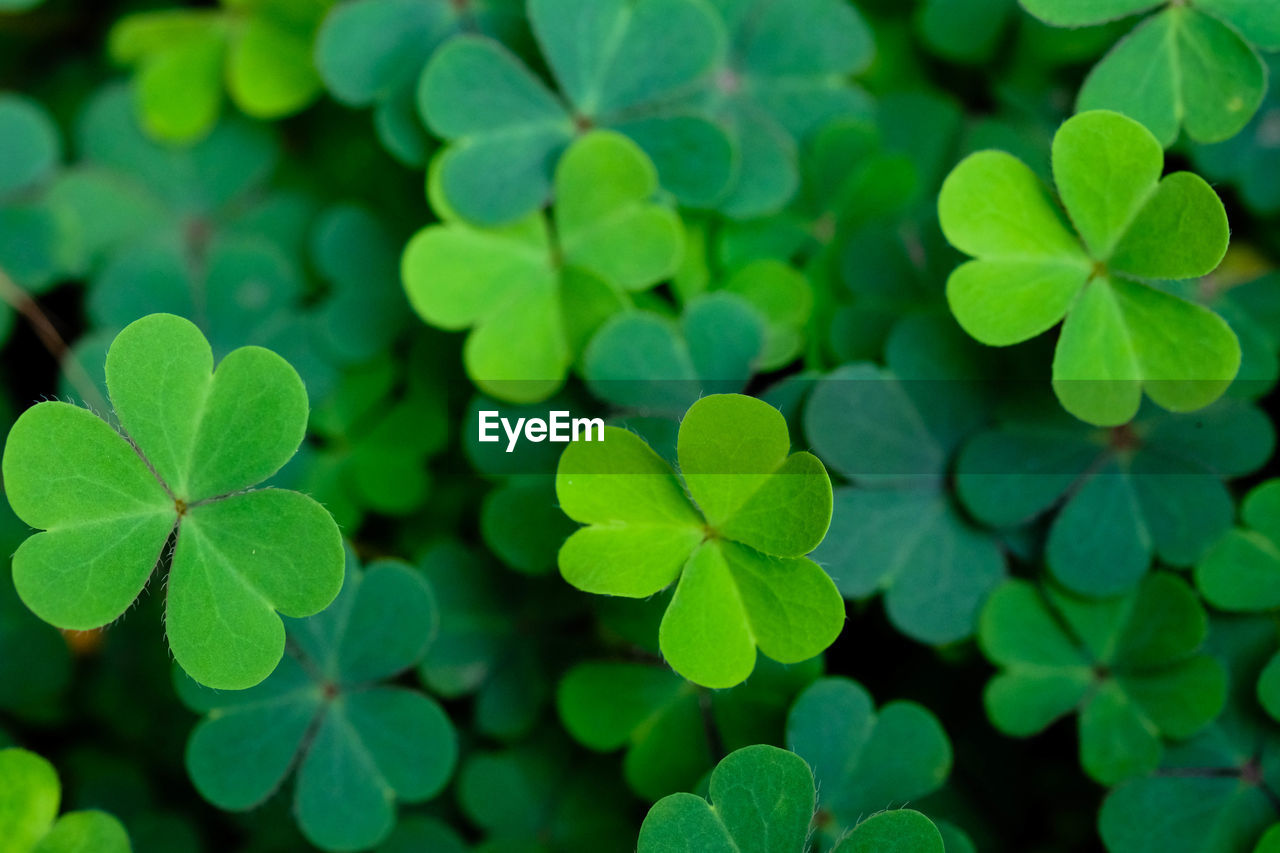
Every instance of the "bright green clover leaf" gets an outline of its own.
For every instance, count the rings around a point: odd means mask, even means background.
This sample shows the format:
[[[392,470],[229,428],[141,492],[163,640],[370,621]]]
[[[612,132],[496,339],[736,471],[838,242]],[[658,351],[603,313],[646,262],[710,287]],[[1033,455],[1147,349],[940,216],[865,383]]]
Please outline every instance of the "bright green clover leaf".
[[[509,50],[496,41],[476,36],[456,36],[436,52],[422,75],[418,93],[420,110],[428,127],[451,143],[437,158],[440,188],[449,205],[468,221],[489,226],[517,221],[544,203],[552,191],[551,166],[574,137],[591,128],[609,128],[631,137],[655,163],[663,186],[687,204],[707,206],[723,193],[731,178],[735,161],[731,142],[694,99],[694,90],[720,63],[727,39],[714,11],[702,0],[529,0],[528,13],[533,32],[564,97],[552,92]]]
[[[460,769],[457,787],[459,803],[464,814],[482,830],[487,840],[475,849],[487,853],[551,853],[574,850],[624,853],[635,850],[630,838],[635,829],[630,813],[633,802],[617,782],[616,768],[585,762],[571,752],[566,741],[541,738],[503,752],[474,751]]]
[[[1005,575],[1004,560],[996,540],[967,521],[946,487],[946,476],[958,445],[980,421],[983,400],[978,393],[972,346],[945,318],[919,317],[902,321],[890,335],[886,370],[867,363],[844,365],[815,383],[804,414],[805,432],[815,452],[853,485],[836,490],[831,534],[813,556],[830,572],[844,597],[861,600],[883,590],[888,618],[897,629],[920,641],[936,644],[955,642],[973,634],[982,602]]]
[[[843,627],[844,606],[835,584],[817,564],[803,556],[822,542],[831,518],[831,484],[819,459],[806,452],[791,454],[786,421],[767,403],[740,395],[712,395],[691,406],[680,426],[678,442],[680,478],[638,435],[616,427],[606,427],[603,442],[574,442],[562,454],[557,473],[557,495],[564,514],[585,525],[566,541],[559,554],[560,572],[572,586],[593,593],[643,599],[679,581],[660,628],[661,651],[674,670],[692,682],[713,688],[730,687],[748,678],[755,665],[757,649],[780,663],[795,663],[815,656],[833,642]]]
[[[649,811],[639,832],[638,853],[680,853],[698,851],[710,853],[801,853],[805,848],[814,811],[816,794],[813,775],[804,760],[793,753],[767,745],[753,745],[733,752],[718,764],[710,778],[710,801],[689,793],[675,793],[659,801]]]
[[[384,683],[418,663],[433,640],[439,617],[430,585],[412,567],[392,561],[377,562],[362,571],[351,557],[341,594],[323,614],[289,622],[290,651],[266,681],[243,693],[221,693],[201,687],[179,675],[176,681],[185,704],[206,716],[192,732],[185,757],[189,773],[200,794],[222,809],[251,809],[272,795],[297,765],[293,811],[307,840],[324,850],[363,850],[386,839],[396,823],[395,802],[421,802],[438,795],[452,775],[458,752],[455,730],[439,704],[415,690]]]
[[[819,790],[817,825],[830,844],[866,816],[886,809],[900,807],[936,791],[945,781],[952,766],[952,751],[947,735],[934,715],[918,704],[902,701],[889,702],[877,711],[868,692],[858,683],[843,677],[828,677],[813,684],[796,699],[787,721],[787,746],[810,764]]]
[[[1090,777],[1108,786],[1150,772],[1161,762],[1162,737],[1183,740],[1199,732],[1217,716],[1226,698],[1226,675],[1219,661],[1198,652],[1207,633],[1207,616],[1187,583],[1165,572],[1148,575],[1133,594],[1104,600],[1078,598],[1049,584],[1041,587],[1025,580],[1010,580],[993,594],[983,611],[978,638],[984,654],[1002,670],[988,685],[984,697],[988,715],[998,730],[1018,738],[1038,733],[1063,716],[1079,712],[1080,764]]]
[[[731,42],[726,63],[713,78],[710,98],[718,115],[731,130],[739,161],[734,180],[716,206],[732,218],[745,219],[776,212],[791,200],[799,185],[798,146],[831,117],[871,113],[869,98],[849,84],[849,76],[866,69],[875,53],[871,33],[855,7],[839,0],[710,0],[724,20]]]
[[[877,813],[861,823],[834,849],[832,853],[944,853],[944,839],[939,829],[924,815],[919,812],[907,809]]]
[[[61,788],[56,771],[50,763],[38,755],[19,748],[0,749],[0,853],[130,853],[132,848],[124,828],[115,817],[100,811],[77,811],[58,816]]]
[[[1171,411],[1193,411],[1209,404],[1224,392],[1239,369],[1241,347],[1229,326],[1213,312],[1161,290],[1153,281],[1205,276],[1220,263],[1230,239],[1225,211],[1215,192],[1199,177],[1182,171],[1160,179],[1163,157],[1159,142],[1137,122],[1115,113],[1095,110],[1067,120],[1053,140],[1053,166],[1056,185],[1074,227],[1074,233],[1030,169],[1008,153],[982,150],[961,162],[944,182],[938,205],[943,231],[953,246],[976,258],[954,270],[947,284],[948,301],[959,322],[973,337],[988,345],[1007,346],[1036,337],[1064,320],[1053,364],[1054,389],[1065,409],[1084,421],[1107,426],[1125,423],[1136,414],[1144,391],[1154,402]]]
[[[606,320],[593,336],[583,354],[582,373],[592,394],[615,405],[646,411],[678,415],[707,393],[740,392],[756,369],[766,341],[765,316],[745,299],[731,293],[715,293],[693,298],[685,307],[678,322],[648,311],[625,311]]]
[[[974,516],[993,527],[1010,528],[1027,523],[1059,506],[1048,532],[1045,556],[1051,574],[1064,586],[1082,595],[1109,596],[1132,590],[1156,558],[1170,565],[1189,568],[1231,526],[1232,500],[1225,481],[1257,470],[1269,459],[1275,444],[1274,430],[1261,410],[1243,401],[1225,398],[1197,415],[1173,415],[1147,407],[1131,425],[1110,430],[1095,430],[1063,415],[1055,408],[1044,415],[1029,412],[1000,429],[976,435],[963,449],[956,464],[956,488],[961,501]]]
[[[327,89],[338,101],[353,106],[375,106],[374,122],[380,140],[391,153],[409,166],[423,166],[429,146],[427,134],[419,123],[415,100],[417,81],[429,58],[444,40],[458,33],[478,29],[495,37],[512,36],[522,27],[522,3],[518,0],[486,0],[463,3],[424,3],[419,0],[351,0],[337,4],[325,17],[315,40],[315,66]]]
[[[262,119],[281,118],[307,107],[320,93],[323,85],[312,63],[312,41],[331,0],[222,0],[220,10],[167,10],[136,13],[117,20],[109,36],[109,52],[116,62],[137,68],[135,99],[142,124],[154,138],[186,144],[203,138],[214,127],[221,111],[224,85],[234,104],[247,115]]]
[[[1194,146],[1192,152],[1196,167],[1211,178],[1233,183],[1247,206],[1256,213],[1265,214],[1280,212],[1280,142],[1280,89],[1271,87],[1261,107],[1248,126],[1230,139],[1215,144]],[[1280,73],[1280,55],[1272,55],[1268,61],[1268,79],[1275,79]]]
[[[308,403],[304,386],[289,364],[271,351],[249,347],[233,351],[215,368],[210,346],[194,324],[162,313],[137,320],[118,335],[106,359],[107,386],[124,435],[90,411],[60,402],[42,402],[24,412],[11,430],[2,459],[8,498],[19,518],[44,531],[28,538],[13,557],[13,578],[20,597],[38,616],[59,627],[80,630],[102,626],[124,614],[164,559],[168,539],[175,539],[166,592],[166,633],[177,662],[199,682],[229,690],[250,687],[272,673],[285,647],[284,628],[277,613],[304,617],[325,608],[338,592],[342,577],[341,537],[330,515],[312,499],[295,492],[251,488],[276,472],[293,454],[304,436]]]
[[[588,662],[574,667],[562,678],[557,693],[557,706],[566,730],[587,747],[607,753],[626,746],[622,769],[629,785],[637,794],[652,801],[677,791],[693,789],[715,762],[708,726],[713,722],[721,749],[730,750],[779,739],[786,709],[794,696],[822,672],[820,658],[787,668],[766,659],[761,662],[748,681],[728,691],[705,692],[664,667],[635,662]]]
[[[61,159],[61,141],[54,122],[37,103],[19,95],[0,94],[0,274],[29,290],[44,290],[70,262],[65,230],[55,209],[39,194],[53,177]],[[0,305],[0,342],[7,338],[12,325],[13,315],[7,304]]]
[[[405,248],[402,267],[404,283],[412,306],[428,323],[447,330],[472,328],[463,350],[468,374],[482,390],[512,402],[533,402],[550,396],[563,383],[569,367],[599,323],[629,302],[628,293],[648,289],[676,270],[682,251],[683,230],[677,215],[668,205],[654,201],[658,176],[642,151],[627,138],[612,132],[596,132],[570,146],[556,170],[557,201],[550,225],[538,214],[501,229],[479,229],[458,221],[426,227]]]
[[[1098,24],[1167,5],[1165,9],[1145,19],[1092,70],[1078,97],[1079,110],[1110,109],[1124,113],[1144,123],[1167,148],[1177,139],[1181,127],[1192,140],[1209,143],[1224,140],[1238,133],[1254,115],[1267,88],[1267,71],[1258,50],[1280,50],[1280,5],[1274,0],[1180,0],[1174,3],[1163,0],[1020,0],[1025,9],[1050,25],[1072,27]]]
[[[547,601],[545,588],[525,586],[520,577],[499,573],[486,558],[449,541],[434,545],[422,558],[421,567],[433,587],[440,610],[440,634],[423,659],[417,672],[431,691],[449,700],[473,695],[474,729],[486,735],[505,740],[522,736],[532,728],[549,699],[551,678],[543,661],[542,644],[530,641],[528,626],[548,625],[553,608]]]

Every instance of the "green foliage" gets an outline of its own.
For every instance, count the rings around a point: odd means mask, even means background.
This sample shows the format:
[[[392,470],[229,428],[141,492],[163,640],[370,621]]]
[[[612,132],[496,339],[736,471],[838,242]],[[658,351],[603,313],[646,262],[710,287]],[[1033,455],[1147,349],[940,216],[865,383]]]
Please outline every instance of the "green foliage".
[[[1156,769],[1162,754],[1162,737],[1183,740],[1199,732],[1217,716],[1225,700],[1226,676],[1216,659],[1198,652],[1208,631],[1206,614],[1186,582],[1166,573],[1150,574],[1132,594],[1112,599],[1083,599],[1048,584],[1041,586],[1022,580],[1011,580],[993,594],[983,611],[979,639],[984,654],[1002,670],[988,685],[984,696],[988,714],[998,729],[1017,738],[1033,735],[1074,710],[1079,713],[1080,763],[1088,775],[1109,786]]]
[[[678,217],[666,204],[652,200],[658,183],[652,166],[636,146],[616,133],[597,133],[583,138],[566,152],[556,171],[557,200],[552,223],[537,214],[501,229],[482,229],[455,220],[423,229],[408,243],[403,260],[404,284],[414,309],[431,324],[446,329],[472,329],[463,351],[467,372],[482,390],[513,403],[543,400],[558,389],[592,331],[603,319],[628,303],[628,293],[648,289],[676,269],[683,236]]]
[[[395,802],[421,802],[438,794],[452,775],[458,752],[456,731],[438,704],[416,691],[386,682],[418,663],[434,640],[439,616],[430,585],[409,566],[391,561],[375,562],[362,571],[350,556],[340,596],[322,614],[289,622],[290,652],[265,682],[241,693],[223,693],[203,688],[179,674],[177,686],[187,706],[208,716],[193,730],[185,758],[192,780],[203,796],[223,809],[251,809],[273,795],[296,765],[294,813],[305,838],[323,850],[361,850],[387,839],[396,822]],[[268,745],[261,742],[263,732],[273,733]]]
[[[1131,425],[1111,430],[1093,430],[1056,412],[1026,411],[999,430],[978,434],[963,448],[956,466],[956,489],[965,506],[976,518],[995,527],[1014,528],[1046,513],[1052,514],[1044,556],[1052,576],[1067,588],[1084,595],[1109,596],[1131,590],[1157,558],[1173,566],[1191,567],[1231,524],[1232,500],[1226,481],[1258,470],[1271,455],[1275,441],[1273,428],[1261,411],[1242,401],[1226,399],[1195,415],[1173,415],[1146,408]],[[1108,518],[1107,525],[1097,525],[1099,516]],[[1208,429],[1217,439],[1204,441]]]
[[[1259,52],[1280,50],[1280,7],[1272,0],[1244,3],[1233,0],[1200,0],[1167,4],[1159,0],[1101,0],[1079,4],[1070,0],[1019,0],[1030,13],[1054,26],[1079,26],[1097,24],[1164,6],[1163,10],[1146,18],[1095,67],[1079,92],[1079,110],[1111,109],[1124,113],[1146,124],[1166,148],[1178,138],[1180,129],[1196,142],[1213,143],[1235,136],[1255,114],[1267,89],[1267,71]]]
[[[149,134],[158,139],[183,143],[201,139],[212,130],[222,109],[224,85],[233,104],[250,117],[269,119],[290,115],[311,103],[321,91],[321,82],[309,58],[315,32],[331,0],[222,0],[220,10],[170,10],[139,13],[120,19],[110,31],[109,52],[117,63],[136,67],[135,98],[140,119]]]
[[[261,682],[277,664],[284,649],[284,630],[276,611],[299,618],[321,610],[334,598],[341,583],[341,549],[337,528],[322,507],[302,494],[272,489],[246,491],[279,469],[295,451],[305,432],[307,397],[300,380],[285,361],[267,350],[246,347],[229,354],[214,371],[210,346],[193,324],[171,315],[153,315],[128,326],[117,338],[107,356],[107,383],[123,435],[92,412],[61,402],[43,402],[25,412],[11,430],[2,461],[8,497],[18,517],[44,531],[26,540],[14,556],[14,583],[24,602],[40,617],[59,627],[81,630],[102,626],[119,617],[137,597],[165,556],[166,540],[174,540],[166,603],[166,633],[176,660],[200,683],[239,690]]]
[[[10,853],[130,853],[132,848],[124,828],[115,817],[100,811],[74,811],[57,817],[62,793],[57,773],[50,763],[34,753],[18,748],[0,749],[0,850]]]
[[[587,592],[643,599],[679,581],[660,628],[661,650],[673,669],[689,680],[708,687],[730,687],[746,679],[754,669],[757,648],[778,662],[793,663],[815,656],[833,642],[843,623],[844,611],[836,586],[820,567],[804,556],[821,542],[830,521],[831,486],[823,466],[811,453],[790,454],[786,422],[770,405],[741,395],[712,395],[691,406],[681,423],[678,444],[681,478],[634,433],[608,426],[602,442],[574,442],[562,455],[556,477],[556,492],[565,515],[587,526],[573,533],[559,552],[560,571],[568,582]],[[728,448],[722,439],[731,433],[739,438]]]
[[[1140,124],[1115,113],[1094,110],[1066,121],[1053,140],[1053,167],[1056,186],[1077,233],[1072,232],[1030,168],[1006,152],[983,151],[966,158],[948,177],[938,201],[943,232],[955,247],[976,258],[955,270],[947,283],[948,300],[960,324],[981,343],[1002,347],[1028,340],[1063,322],[1053,365],[1054,388],[1065,409],[1088,423],[1110,426],[1126,423],[1137,413],[1143,392],[1164,409],[1189,412],[1206,406],[1223,393],[1239,371],[1239,342],[1225,322],[1208,310],[1162,291],[1152,280],[1193,278],[1211,273],[1226,252],[1229,231],[1223,204],[1204,180],[1185,171],[1161,178],[1163,156],[1158,143]],[[1101,188],[1096,183],[1099,172],[1111,177]]]
[[[0,271],[19,285],[35,289],[46,288],[68,264],[62,227],[56,212],[39,195],[39,190],[52,179],[60,163],[62,142],[51,119],[37,103],[18,95],[0,94]],[[14,317],[7,306],[0,309],[0,342],[8,337]]]

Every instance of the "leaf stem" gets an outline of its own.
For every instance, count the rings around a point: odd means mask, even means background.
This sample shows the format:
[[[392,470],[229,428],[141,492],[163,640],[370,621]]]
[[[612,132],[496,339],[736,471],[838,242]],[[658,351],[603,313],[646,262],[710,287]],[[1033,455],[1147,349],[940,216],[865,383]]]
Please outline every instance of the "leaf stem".
[[[59,365],[61,371],[86,404],[103,412],[109,411],[109,406],[95,383],[82,366],[70,353],[70,348],[53,323],[30,294],[16,283],[4,269],[0,267],[0,298],[25,318],[42,344]]]

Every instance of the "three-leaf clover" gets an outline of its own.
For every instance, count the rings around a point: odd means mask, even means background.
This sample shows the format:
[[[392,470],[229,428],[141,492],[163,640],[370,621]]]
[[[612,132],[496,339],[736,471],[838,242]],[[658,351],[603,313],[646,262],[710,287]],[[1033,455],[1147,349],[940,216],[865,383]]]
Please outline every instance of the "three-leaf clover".
[[[130,853],[132,848],[124,827],[116,818],[102,811],[91,810],[71,812],[58,817],[62,789],[56,771],[48,761],[36,754],[20,748],[0,749],[0,851],[8,853]]]
[[[973,634],[981,604],[1005,575],[1004,560],[995,537],[967,521],[945,481],[959,443],[981,422],[983,399],[978,391],[973,346],[945,317],[918,316],[900,321],[889,336],[885,369],[866,362],[844,365],[816,382],[804,413],[805,432],[816,454],[853,484],[835,491],[832,532],[813,555],[830,573],[844,596],[862,600],[882,590],[888,619],[900,631],[920,641],[936,644],[952,643]]]
[[[228,810],[250,809],[269,798],[297,766],[294,813],[305,838],[325,850],[363,850],[387,838],[396,823],[395,801],[420,802],[435,796],[450,779],[457,759],[457,738],[452,723],[438,704],[418,691],[385,683],[419,662],[437,632],[438,615],[431,588],[421,575],[406,565],[392,561],[375,562],[362,571],[351,557],[341,594],[322,614],[289,623],[290,651],[266,681],[242,693],[222,693],[204,688],[178,675],[178,688],[186,705],[206,716],[191,733],[185,760],[194,785],[208,801]]]
[[[482,390],[513,402],[530,402],[547,398],[559,388],[590,335],[602,320],[628,303],[628,293],[648,289],[673,272],[680,261],[684,230],[671,206],[653,200],[658,181],[652,165],[636,145],[619,134],[601,131],[582,138],[566,151],[556,170],[557,202],[552,217],[554,230],[539,213],[500,229],[480,229],[455,220],[425,228],[412,238],[403,255],[403,280],[412,306],[427,322],[444,329],[471,329],[463,350],[467,372]]]
[[[142,123],[152,137],[181,144],[201,139],[213,128],[221,112],[224,86],[234,104],[247,115],[263,119],[279,118],[301,110],[320,94],[322,85],[311,58],[313,36],[332,0],[223,0],[218,10],[169,10],[134,13],[117,21],[109,36],[109,52],[116,62],[137,67],[136,101]]]
[[[21,519],[44,532],[29,537],[13,557],[13,581],[24,602],[41,618],[61,628],[82,630],[106,625],[126,611],[167,556],[168,541],[173,541],[166,597],[166,631],[175,659],[194,679],[214,687],[237,689],[254,686],[273,671],[285,647],[284,628],[276,612],[301,617],[320,611],[333,600],[343,582],[341,535],[329,514],[311,498],[296,492],[251,488],[276,472],[295,452],[305,433],[308,405],[305,387],[288,363],[270,351],[250,346],[233,351],[216,368],[208,342],[191,322],[162,313],[138,320],[119,334],[106,357],[107,384],[121,432],[90,411],[60,402],[42,402],[24,412],[11,430],[2,458],[8,500]]]
[[[956,490],[966,509],[985,524],[1006,529],[1026,524],[1058,507],[1048,531],[1044,560],[1057,582],[1082,595],[1109,596],[1132,590],[1156,558],[1172,566],[1189,567],[1230,527],[1233,500],[1225,481],[1255,471],[1269,459],[1275,444],[1275,432],[1262,410],[1244,401],[1225,398],[1197,415],[1175,415],[1147,408],[1129,425],[1108,430],[1094,429],[1065,416],[1049,401],[1044,415],[1029,411],[999,429],[977,434],[962,450],[956,464]]]
[[[687,204],[706,206],[717,199],[730,182],[735,162],[731,141],[698,101],[698,90],[721,61],[726,47],[725,28],[705,0],[529,0],[529,23],[563,96],[548,89],[534,73],[498,41],[464,34],[445,43],[426,66],[419,88],[419,106],[428,128],[450,142],[435,162],[443,196],[462,217],[478,224],[496,225],[520,219],[545,202],[552,191],[551,168],[567,144],[590,128],[609,128],[631,137],[655,163],[663,186]]]
[[[916,801],[938,789],[945,782],[952,766],[952,749],[946,734],[936,717],[921,705],[904,701],[889,702],[877,710],[866,690],[856,682],[842,677],[829,677],[811,684],[794,702],[787,720],[787,746],[810,764],[819,789],[818,828],[831,841],[868,815]]]
[[[564,514],[586,526],[567,539],[559,554],[560,573],[575,587],[593,593],[644,599],[679,581],[659,631],[661,651],[674,670],[694,683],[713,688],[730,687],[748,678],[755,665],[757,649],[780,663],[795,663],[815,656],[833,642],[843,627],[844,605],[836,586],[822,568],[804,556],[821,542],[831,521],[831,483],[821,462],[808,452],[792,453],[784,416],[766,402],[739,395],[711,395],[693,404],[681,422],[677,445],[680,476],[637,435],[617,427],[605,427],[603,442],[573,442],[562,454],[556,476],[556,492]]]
[[[1217,142],[1236,135],[1253,117],[1267,90],[1267,69],[1258,52],[1280,50],[1280,5],[1273,0],[1098,0],[1020,0],[1026,10],[1050,25],[1072,27],[1095,25],[1165,6],[1161,11],[1146,18],[1096,65],[1081,89],[1077,103],[1079,110],[1109,109],[1124,113],[1145,124],[1166,147],[1177,139],[1180,129],[1197,142]]]
[[[1208,628],[1206,613],[1187,583],[1167,573],[1152,573],[1132,594],[1110,599],[1082,599],[1048,584],[1040,586],[1024,580],[1010,580],[992,595],[982,613],[978,641],[985,655],[1002,670],[987,686],[984,698],[988,716],[1000,731],[1018,738],[1038,733],[1068,713],[1079,712],[1080,762],[1087,774],[1108,786],[1151,771],[1161,762],[1162,738],[1189,739],[1216,718],[1226,698],[1226,673],[1216,659],[1199,652]]]
[[[1241,349],[1231,328],[1213,312],[1164,291],[1156,282],[1206,275],[1219,265],[1230,237],[1224,207],[1210,186],[1192,173],[1180,172],[1161,179],[1163,152],[1159,142],[1139,123],[1116,113],[1096,111],[1075,116],[1062,125],[1053,141],[1053,170],[1057,189],[1074,228],[1070,227],[1033,172],[1013,155],[991,149],[964,159],[945,180],[938,204],[942,229],[953,246],[976,258],[955,269],[947,283],[947,298],[957,319],[969,334],[987,345],[1006,346],[1036,337],[1063,321],[1053,364],[1053,387],[1065,409],[1085,421],[1100,425],[1122,425],[1137,413],[1143,392],[1165,409],[1188,412],[1206,406],[1222,394],[1237,374]]]

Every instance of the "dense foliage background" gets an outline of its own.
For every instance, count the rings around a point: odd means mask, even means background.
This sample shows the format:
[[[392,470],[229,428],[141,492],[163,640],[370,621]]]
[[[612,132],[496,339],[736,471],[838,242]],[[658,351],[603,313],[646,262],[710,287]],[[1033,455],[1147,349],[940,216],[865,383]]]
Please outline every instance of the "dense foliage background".
[[[7,427],[39,400],[63,399],[129,424],[191,408],[149,369],[163,357],[200,366],[202,334],[218,360],[246,344],[276,351],[298,371],[311,409],[275,361],[244,369],[234,399],[264,398],[238,462],[190,447],[166,463],[200,481],[199,496],[266,484],[313,496],[340,527],[346,582],[324,521],[293,521],[279,506],[261,547],[308,578],[305,602],[267,607],[250,633],[218,636],[199,615],[230,599],[230,586],[199,600],[167,581],[196,556],[167,552],[135,603],[127,589],[102,629],[60,631],[78,621],[78,579],[101,540],[88,539],[70,581],[0,588],[0,745],[23,747],[56,767],[61,784],[61,811],[105,810],[120,819],[136,851],[671,851],[703,806],[672,793],[695,792],[728,813],[746,784],[777,781],[773,833],[750,850],[937,850],[907,805],[938,825],[947,851],[1280,851],[1280,492],[1273,475],[1280,364],[1280,3],[1275,0],[0,0],[0,414]],[[83,495],[39,466],[104,471],[122,443],[66,410],[13,431],[0,536],[9,554]],[[513,453],[475,441],[476,413],[601,415],[620,435],[604,458],[526,442]],[[24,753],[0,751],[0,827],[60,781]],[[119,849],[0,833],[0,851]],[[274,609],[295,617],[276,670]],[[652,477],[652,491],[573,474]]]

